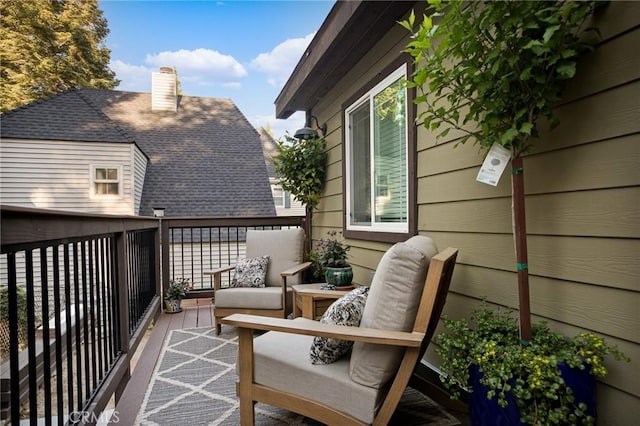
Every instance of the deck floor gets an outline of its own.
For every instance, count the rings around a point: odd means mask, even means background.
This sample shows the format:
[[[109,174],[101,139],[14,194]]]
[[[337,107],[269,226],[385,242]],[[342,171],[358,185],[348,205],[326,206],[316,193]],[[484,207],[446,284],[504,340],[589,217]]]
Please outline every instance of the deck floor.
[[[118,417],[118,424],[134,425],[153,373],[156,363],[159,358],[163,345],[171,330],[213,326],[213,307],[209,298],[205,299],[188,299],[182,301],[183,312],[172,314],[161,313],[156,323],[147,333],[137,352],[133,357],[131,377],[115,409]],[[469,425],[466,413],[447,407],[449,413],[460,420],[463,426]]]
[[[207,299],[187,299],[182,301],[183,312],[172,314],[161,313],[153,327],[145,338],[146,342],[141,343],[138,351],[134,356],[134,364],[131,377],[115,409],[117,413],[119,424],[134,425],[157,361],[160,355],[163,345],[171,330],[213,326],[213,308],[211,300]]]

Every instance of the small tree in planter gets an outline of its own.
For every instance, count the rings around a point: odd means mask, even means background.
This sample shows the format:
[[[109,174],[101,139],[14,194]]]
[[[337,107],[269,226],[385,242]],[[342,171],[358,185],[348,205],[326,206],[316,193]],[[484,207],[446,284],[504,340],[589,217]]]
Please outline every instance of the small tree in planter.
[[[470,138],[486,152],[496,145],[505,149],[511,156],[512,174],[513,221],[519,293],[520,334],[524,342],[531,340],[531,329],[526,232],[523,156],[531,151],[538,130],[539,118],[548,118],[552,127],[559,123],[553,112],[560,99],[566,81],[575,75],[579,54],[589,47],[581,40],[580,32],[595,6],[595,1],[497,1],[493,2],[456,0],[448,2],[428,0],[434,15],[426,16],[417,26],[414,14],[400,24],[413,33],[413,39],[405,50],[415,59],[416,69],[408,85],[422,91],[414,102],[425,107],[418,118],[427,129],[436,130],[445,125],[437,137],[444,137],[452,128],[465,132],[459,143],[465,144]]]
[[[563,402],[573,403],[573,390],[557,365],[560,360],[580,369],[591,364],[591,374],[600,375],[604,372],[586,358],[596,346],[623,359],[625,357],[590,334],[567,340],[536,324],[532,331],[529,294],[523,156],[531,151],[538,132],[539,118],[547,118],[552,128],[559,123],[553,111],[560,100],[566,81],[574,77],[579,54],[589,48],[583,41],[584,24],[595,8],[595,1],[449,1],[429,0],[431,14],[417,24],[414,13],[401,24],[414,35],[406,50],[415,59],[416,69],[407,85],[421,91],[415,102],[425,107],[418,120],[429,130],[440,130],[437,136],[441,138],[454,129],[464,134],[458,143],[464,144],[470,139],[487,153],[492,149],[505,152],[511,160],[512,172],[513,224],[519,299],[519,331],[513,347],[513,329],[508,328],[509,341],[505,341],[505,331],[494,330],[496,324],[504,324],[502,317],[476,316],[475,331],[465,322],[444,322],[453,333],[441,339],[445,370],[450,384],[470,385],[467,370],[471,365],[478,365],[481,380],[471,380],[486,386],[488,397],[497,396],[501,406],[506,405],[505,394],[510,394],[524,410],[518,419],[533,424],[572,424],[578,418],[588,418],[585,406],[556,409],[545,402],[538,405],[533,395],[538,391],[551,399],[564,398]],[[531,356],[530,366],[535,370],[546,368],[541,385],[524,369]],[[567,353],[578,347],[584,349],[584,362],[567,357]],[[543,412],[531,414],[530,404]],[[488,325],[489,332],[481,336],[483,325]],[[566,382],[567,389],[557,387]],[[490,422],[498,422],[489,415]]]
[[[323,187],[325,178],[327,155],[325,151],[325,140],[318,137],[305,140],[299,140],[286,134],[283,140],[276,141],[277,154],[273,157],[275,170],[283,189],[289,192],[305,206],[307,222],[306,236],[309,241],[311,237],[311,224],[312,212],[318,205]]]

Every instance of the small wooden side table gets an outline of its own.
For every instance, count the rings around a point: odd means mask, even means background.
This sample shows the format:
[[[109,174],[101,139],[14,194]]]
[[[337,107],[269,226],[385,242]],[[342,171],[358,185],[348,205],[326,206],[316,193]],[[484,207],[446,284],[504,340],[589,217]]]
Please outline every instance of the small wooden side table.
[[[315,319],[321,316],[324,312],[333,302],[346,294],[346,291],[332,290],[322,290],[321,288],[326,283],[317,283],[313,284],[300,284],[292,286],[293,294],[293,316],[297,317],[301,316],[310,319]]]

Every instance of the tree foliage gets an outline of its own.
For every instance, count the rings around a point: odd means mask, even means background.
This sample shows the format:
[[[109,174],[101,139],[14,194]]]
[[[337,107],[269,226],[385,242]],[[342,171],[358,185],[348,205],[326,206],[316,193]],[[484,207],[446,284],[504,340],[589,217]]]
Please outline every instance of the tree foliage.
[[[274,165],[276,173],[284,190],[288,191],[311,210],[317,207],[324,182],[327,156],[325,150],[325,143],[323,138],[314,138],[306,140],[299,140],[286,134],[284,140],[275,141],[277,153],[274,157]]]
[[[107,22],[98,6],[98,0],[36,0],[32,1],[0,1],[0,11],[2,18],[2,25],[0,29],[0,50],[1,54],[0,73],[0,110],[4,111],[19,107],[45,97],[76,87],[111,89],[118,85],[115,75],[108,67],[111,51],[103,44],[108,32]]]
[[[537,136],[538,117],[550,118],[552,126],[558,123],[552,112],[559,101],[566,81],[575,75],[579,54],[588,47],[579,36],[596,3],[592,1],[451,1],[429,0],[431,15],[425,15],[418,25],[414,13],[401,24],[414,34],[406,50],[418,64],[409,84],[422,92],[414,101],[426,107],[418,118],[427,129],[435,130],[444,127],[438,136],[443,138],[452,127],[467,132],[459,143],[465,143],[470,137],[483,148],[489,149],[495,141],[509,150],[515,158],[531,149],[531,136]]]

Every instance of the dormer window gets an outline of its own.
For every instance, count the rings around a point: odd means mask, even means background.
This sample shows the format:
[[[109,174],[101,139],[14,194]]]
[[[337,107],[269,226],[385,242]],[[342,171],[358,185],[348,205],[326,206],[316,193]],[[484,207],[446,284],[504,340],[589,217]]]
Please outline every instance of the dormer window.
[[[116,197],[121,195],[121,180],[122,170],[121,166],[92,166],[91,178],[92,192],[92,196],[99,197]]]

